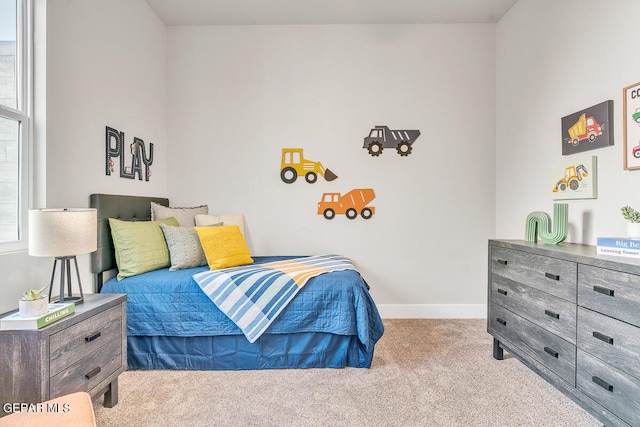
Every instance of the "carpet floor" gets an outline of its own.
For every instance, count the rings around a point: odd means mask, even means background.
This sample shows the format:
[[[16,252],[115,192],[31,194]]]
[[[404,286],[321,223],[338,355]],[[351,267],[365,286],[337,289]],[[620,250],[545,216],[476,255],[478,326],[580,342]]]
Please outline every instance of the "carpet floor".
[[[415,426],[559,426],[602,426],[599,422],[571,400],[506,353],[503,362],[492,358],[492,337],[486,333],[486,321],[473,319],[384,319],[385,333],[377,345],[371,369],[321,369],[242,371],[127,371],[119,377],[119,402],[114,408],[103,408],[102,397],[94,402],[97,426]]]

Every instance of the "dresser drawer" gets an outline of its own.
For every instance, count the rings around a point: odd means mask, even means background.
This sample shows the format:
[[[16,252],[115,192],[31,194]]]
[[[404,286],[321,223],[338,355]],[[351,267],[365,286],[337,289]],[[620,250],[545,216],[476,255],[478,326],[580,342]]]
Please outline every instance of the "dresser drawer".
[[[576,299],[577,263],[496,246],[491,246],[491,273],[525,284],[542,291],[575,303]]]
[[[576,346],[527,320],[496,304],[490,304],[489,317],[489,329],[495,331],[500,337],[500,341],[504,340],[507,344],[511,343],[520,349],[525,351],[571,385],[575,387],[575,368]]]
[[[50,384],[50,394],[51,398],[57,397],[75,391],[90,391],[112,374],[122,367],[123,363],[121,341],[119,337],[109,342],[104,342],[104,345],[87,354],[75,363],[56,375],[51,377]]]
[[[522,284],[518,283],[497,275],[492,275],[492,288],[491,295],[492,301],[508,309],[526,319],[548,330],[574,344],[576,343],[576,305],[567,301]]]
[[[50,338],[50,375],[54,376],[64,369],[73,364],[97,348],[102,346],[106,342],[116,339],[121,339],[122,331],[122,314],[120,306],[115,306],[90,318],[86,321],[74,325],[68,328],[54,334]]]
[[[640,380],[630,377],[624,373],[606,364],[602,361],[578,349],[577,354],[577,388],[585,393],[598,403],[628,423],[634,426],[640,426]]]
[[[578,311],[578,347],[626,373],[640,379],[640,328],[580,307]]]
[[[579,305],[635,325],[640,327],[640,276],[586,265],[579,265],[578,272],[579,279],[578,300]]]

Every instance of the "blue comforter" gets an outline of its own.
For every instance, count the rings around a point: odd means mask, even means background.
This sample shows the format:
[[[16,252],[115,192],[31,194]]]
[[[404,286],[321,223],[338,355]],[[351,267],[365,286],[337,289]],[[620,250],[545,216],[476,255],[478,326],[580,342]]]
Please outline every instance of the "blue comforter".
[[[220,311],[192,278],[193,274],[208,270],[207,266],[184,270],[172,271],[161,269],[118,281],[114,278],[104,284],[101,293],[127,293],[127,331],[129,336],[180,336],[185,337],[219,335],[241,335],[242,331]],[[361,343],[370,351],[383,333],[383,325],[376,307],[368,291],[369,287],[357,271],[350,270],[329,273],[311,279],[281,313],[265,333],[272,334],[286,334],[300,332],[327,332],[340,335],[357,335]],[[256,263],[271,262],[294,257],[253,257]]]

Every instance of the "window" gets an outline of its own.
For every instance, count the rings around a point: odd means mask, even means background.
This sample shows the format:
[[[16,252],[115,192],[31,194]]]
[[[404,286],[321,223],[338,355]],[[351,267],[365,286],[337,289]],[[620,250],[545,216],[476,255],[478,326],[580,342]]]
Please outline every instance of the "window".
[[[0,0],[0,251],[6,251],[26,248],[25,235],[22,228],[26,221],[29,197],[28,167],[29,151],[29,95],[31,91],[29,64],[30,66],[29,8],[30,0]]]

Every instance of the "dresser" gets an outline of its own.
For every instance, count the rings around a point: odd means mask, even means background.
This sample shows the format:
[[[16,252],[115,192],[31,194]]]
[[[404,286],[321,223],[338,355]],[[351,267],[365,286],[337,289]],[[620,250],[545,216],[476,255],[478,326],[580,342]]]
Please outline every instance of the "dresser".
[[[104,406],[113,407],[118,402],[118,377],[127,367],[126,329],[126,295],[106,294],[85,294],[84,303],[76,305],[75,313],[41,329],[35,330],[0,330],[0,404],[40,402],[78,391],[86,391],[94,398],[104,394]],[[5,415],[4,411],[0,411],[0,416]]]
[[[488,255],[488,331],[493,337],[493,358],[503,360],[505,351],[518,359],[584,408],[606,426],[640,426],[640,259],[596,255],[596,247],[569,243],[553,245],[512,240],[489,240]]]

